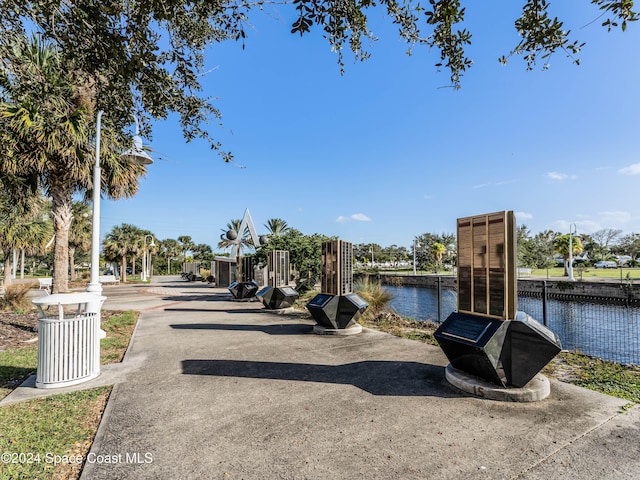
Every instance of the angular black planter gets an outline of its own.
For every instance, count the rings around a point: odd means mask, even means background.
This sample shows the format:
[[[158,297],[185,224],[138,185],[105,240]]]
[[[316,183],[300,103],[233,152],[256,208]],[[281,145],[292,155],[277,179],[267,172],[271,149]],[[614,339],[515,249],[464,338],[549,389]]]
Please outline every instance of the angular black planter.
[[[356,324],[362,313],[368,307],[368,303],[355,293],[351,293],[344,295],[335,295],[320,293],[313,298],[306,306],[314,319],[318,324],[328,329],[346,329]]]
[[[264,287],[256,293],[256,297],[260,300],[267,309],[280,309],[292,307],[294,302],[298,299],[299,295],[295,289],[291,287],[275,287],[267,286]]]
[[[255,297],[259,287],[256,282],[250,281],[252,282],[233,282],[228,288],[231,293],[235,299],[240,300],[249,299]]]
[[[465,313],[453,312],[433,334],[454,368],[489,381],[497,385],[503,386],[524,387],[552,359],[562,350],[559,337],[553,332],[539,323],[524,312],[517,312],[515,320],[503,320]]]

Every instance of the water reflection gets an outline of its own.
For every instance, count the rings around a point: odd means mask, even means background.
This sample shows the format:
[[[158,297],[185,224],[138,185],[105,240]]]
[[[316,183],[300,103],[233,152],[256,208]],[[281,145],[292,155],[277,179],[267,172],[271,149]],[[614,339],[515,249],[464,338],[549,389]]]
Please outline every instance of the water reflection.
[[[622,306],[552,300],[548,300],[547,309],[547,326],[559,335],[564,349],[570,350],[577,349],[587,354],[622,363],[640,364],[640,309]],[[438,321],[437,298],[437,290],[426,288],[384,286],[393,296],[390,306],[401,315],[421,320]],[[543,319],[541,298],[518,297],[518,310],[523,311],[542,323]],[[448,315],[457,309],[457,295],[455,291],[442,289],[441,321],[446,319]]]

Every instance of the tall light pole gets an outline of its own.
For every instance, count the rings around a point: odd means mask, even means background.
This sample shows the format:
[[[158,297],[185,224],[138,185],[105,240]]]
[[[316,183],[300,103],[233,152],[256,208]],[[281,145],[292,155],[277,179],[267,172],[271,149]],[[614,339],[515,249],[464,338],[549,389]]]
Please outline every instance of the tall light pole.
[[[102,287],[99,281],[99,257],[100,235],[100,204],[101,182],[100,152],[101,132],[101,120],[103,113],[102,109],[97,113],[96,132],[96,138],[95,161],[93,175],[93,195],[92,218],[92,239],[90,281],[87,287],[86,291],[100,296],[102,292]],[[142,150],[142,141],[139,135],[139,128],[137,119],[134,118],[136,126],[136,134],[133,139],[133,148],[124,153],[122,157],[132,162],[144,165],[148,165],[154,163],[149,155]],[[87,313],[96,313],[100,310],[101,302],[96,302],[87,305]]]
[[[102,109],[97,113],[96,132],[95,162],[93,173],[93,195],[92,218],[92,243],[90,269],[90,281],[87,287],[87,292],[93,293],[97,295],[101,295],[102,289],[99,279],[99,249],[100,227],[100,202],[101,178],[100,155],[101,129],[101,120],[103,113]],[[89,313],[97,313],[100,307],[100,303],[87,305],[87,309]]]
[[[374,256],[373,246],[370,247],[370,251],[372,258],[372,268],[374,268],[375,267]]]
[[[413,274],[415,277],[416,273],[416,249],[419,244],[415,238],[414,237],[413,246]]]
[[[148,269],[150,262],[150,254],[148,250],[147,251],[147,246],[146,241],[147,237],[151,237],[151,242],[149,245],[150,248],[156,247],[155,246],[153,235],[149,234],[146,234],[143,239],[143,255],[142,262],[143,260],[142,271],[142,281],[147,281],[148,273]],[[149,260],[147,257],[149,254]]]
[[[577,229],[575,223],[571,223],[569,230],[569,254],[568,277],[568,281],[575,281],[573,274],[573,235],[577,234]],[[572,228],[573,225],[573,230]]]

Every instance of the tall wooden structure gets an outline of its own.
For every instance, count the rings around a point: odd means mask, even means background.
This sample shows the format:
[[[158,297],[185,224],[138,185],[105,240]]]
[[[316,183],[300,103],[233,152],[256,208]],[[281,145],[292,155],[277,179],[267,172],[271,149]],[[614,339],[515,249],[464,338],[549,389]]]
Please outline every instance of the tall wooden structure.
[[[517,310],[517,288],[516,265],[517,255],[515,233],[515,217],[512,210],[457,219],[458,255],[458,311],[488,316],[505,320],[514,318]]]
[[[333,295],[345,295],[353,291],[353,248],[352,243],[342,240],[322,242],[321,293]]]

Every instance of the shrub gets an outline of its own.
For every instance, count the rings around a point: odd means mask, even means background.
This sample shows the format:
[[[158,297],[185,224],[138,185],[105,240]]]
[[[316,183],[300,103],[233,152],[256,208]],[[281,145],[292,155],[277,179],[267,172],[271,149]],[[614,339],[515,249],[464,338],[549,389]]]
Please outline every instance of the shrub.
[[[369,306],[362,315],[363,321],[370,321],[378,317],[384,312],[389,310],[388,304],[394,296],[389,292],[378,282],[371,282],[367,280],[364,281],[356,284],[354,290],[359,295],[369,304]]]
[[[32,304],[27,295],[33,286],[31,283],[16,283],[6,287],[4,297],[0,298],[0,309],[7,311],[12,311],[21,312],[31,310]]]

